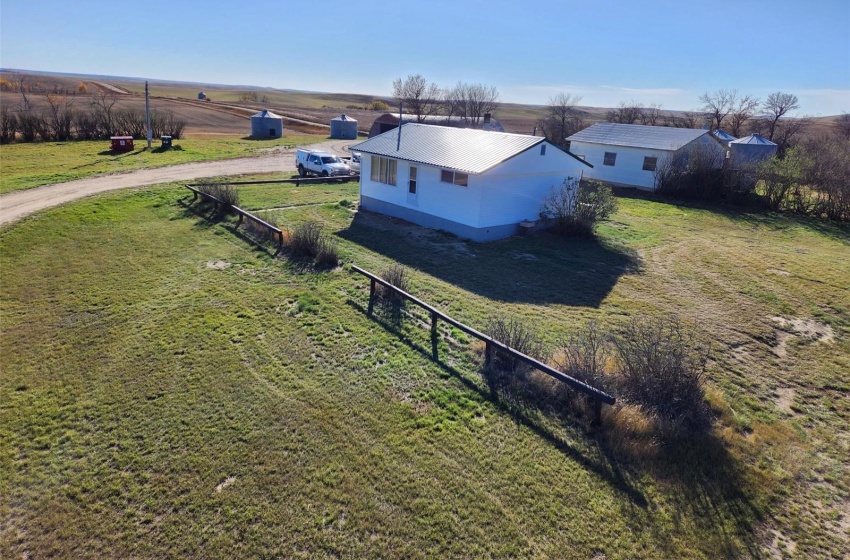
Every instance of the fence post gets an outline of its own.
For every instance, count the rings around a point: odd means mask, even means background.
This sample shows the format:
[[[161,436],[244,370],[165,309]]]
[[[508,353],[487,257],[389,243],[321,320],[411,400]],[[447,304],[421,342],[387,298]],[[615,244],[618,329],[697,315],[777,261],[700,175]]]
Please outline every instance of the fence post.
[[[373,308],[376,289],[376,283],[375,279],[370,279],[370,294],[368,308],[367,313],[370,317],[372,314]]]
[[[592,397],[593,403],[593,419],[591,424],[593,427],[597,427],[601,426],[602,422],[601,414],[602,410],[602,402],[598,399]]]
[[[437,329],[438,321],[438,315],[433,310],[431,313],[431,332],[432,354],[435,361],[439,361],[438,352],[438,333]]]
[[[240,211],[237,227],[242,224],[244,216]]]
[[[485,365],[490,366],[492,361],[493,347],[490,341],[485,341]]]

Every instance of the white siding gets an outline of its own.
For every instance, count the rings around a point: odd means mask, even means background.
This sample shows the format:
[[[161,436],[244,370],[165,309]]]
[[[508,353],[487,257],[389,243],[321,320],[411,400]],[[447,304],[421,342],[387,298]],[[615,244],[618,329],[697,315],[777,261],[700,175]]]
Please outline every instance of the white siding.
[[[583,171],[591,169],[552,145],[545,142],[546,148],[545,156],[540,154],[540,145],[536,146],[500,164],[481,175],[469,175],[468,187],[441,182],[441,168],[414,164],[418,169],[417,194],[415,205],[408,196],[409,162],[398,161],[398,186],[391,186],[371,181],[371,157],[364,153],[361,166],[361,195],[415,210],[476,228],[483,228],[518,223],[524,220],[538,220],[543,200],[568,177],[580,177]]]
[[[654,189],[654,172],[643,170],[644,157],[656,157],[660,161],[673,152],[669,151],[606,145],[573,141],[570,150],[573,154],[585,156],[587,162],[593,165],[593,169],[587,168],[583,176],[613,183],[633,186],[644,189]],[[606,152],[616,153],[615,166],[604,166],[604,156]]]
[[[516,224],[524,220],[538,220],[542,203],[552,192],[553,188],[559,187],[567,177],[581,177],[590,168],[547,142],[545,155],[540,155],[540,146],[536,146],[488,171],[485,175],[476,178],[484,183],[479,226],[486,227],[507,224]]]
[[[481,196],[481,187],[477,177],[470,175],[468,187],[440,182],[440,168],[402,161],[398,162],[397,187],[371,181],[371,157],[365,153],[361,164],[361,194],[365,196],[422,212],[474,227],[478,227],[479,215],[479,203]],[[409,201],[408,192],[409,168],[411,164],[417,167],[417,194],[415,202]]]

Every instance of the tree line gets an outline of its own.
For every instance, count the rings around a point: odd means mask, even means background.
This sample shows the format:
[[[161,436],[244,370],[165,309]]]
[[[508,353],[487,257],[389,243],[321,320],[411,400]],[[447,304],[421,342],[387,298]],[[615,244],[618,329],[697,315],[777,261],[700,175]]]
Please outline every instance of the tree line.
[[[393,97],[406,108],[407,112],[415,116],[417,122],[425,122],[426,118],[432,116],[458,117],[465,123],[475,126],[479,125],[486,114],[491,113],[499,106],[499,91],[494,87],[479,83],[471,83],[459,82],[453,87],[442,88],[419,74],[393,80]]]
[[[0,87],[12,89],[21,95],[19,103],[10,107],[5,104],[0,108],[0,143],[47,141],[89,140],[104,139],[117,135],[131,136],[138,139],[146,138],[146,120],[144,111],[136,108],[116,108],[119,96],[115,91],[103,90],[93,95],[79,96],[75,93],[84,93],[84,83],[69,95],[68,90],[38,88],[21,78],[20,83],[12,84],[7,81]],[[174,139],[182,137],[187,122],[170,111],[151,110],[151,127],[153,136],[171,135]]]

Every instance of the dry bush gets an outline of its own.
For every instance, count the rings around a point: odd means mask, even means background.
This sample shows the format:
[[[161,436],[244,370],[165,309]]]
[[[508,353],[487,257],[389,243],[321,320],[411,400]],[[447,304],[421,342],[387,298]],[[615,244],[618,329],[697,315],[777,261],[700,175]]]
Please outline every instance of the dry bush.
[[[639,316],[630,321],[620,333],[612,337],[612,342],[617,351],[616,356],[617,367],[616,371],[619,393],[626,401],[642,407],[646,413],[654,415],[673,435],[683,430],[708,430],[712,421],[712,416],[704,397],[704,374],[709,355],[710,346],[699,339],[695,330],[686,328],[678,319],[655,318]]]
[[[611,384],[610,377],[606,372],[613,356],[609,333],[603,329],[597,322],[592,320],[577,331],[568,336],[560,345],[560,350],[554,361],[557,368],[568,375],[593,387],[606,391]]]
[[[293,257],[303,259],[312,258],[318,255],[321,244],[321,226],[317,223],[312,221],[308,221],[296,227],[292,233],[290,241],[288,246]]]
[[[226,207],[220,210],[224,211],[229,211],[231,207],[239,205],[238,192],[232,186],[218,183],[212,183],[198,186],[198,190],[216,198],[224,204]],[[203,201],[205,202],[212,203],[208,199],[204,198]]]
[[[553,230],[560,235],[589,237],[593,235],[595,226],[617,210],[617,202],[610,187],[598,181],[593,180],[582,182],[577,178],[569,177],[544,200],[541,209],[541,216],[551,221]]]
[[[509,318],[498,316],[490,320],[488,324],[488,333],[494,339],[530,357],[540,360],[544,358],[544,347],[537,332],[526,323],[513,317]],[[496,350],[491,367],[497,370],[509,373],[526,372],[529,366],[513,357]]]
[[[315,259],[315,266],[319,268],[335,268],[339,263],[338,247],[336,242],[323,235],[319,239],[319,247]]]
[[[709,148],[706,146],[698,145],[687,149],[683,149],[675,152],[669,156],[658,160],[654,177],[655,189],[657,193],[676,197],[703,200],[713,200],[721,197],[724,193],[724,175],[722,168],[724,154],[718,150]]]
[[[409,292],[409,275],[407,269],[398,263],[393,263],[380,273],[381,278],[388,283],[405,292]],[[387,288],[379,284],[376,289],[377,295],[382,302],[394,305],[402,306],[404,303],[404,298],[395,291]]]

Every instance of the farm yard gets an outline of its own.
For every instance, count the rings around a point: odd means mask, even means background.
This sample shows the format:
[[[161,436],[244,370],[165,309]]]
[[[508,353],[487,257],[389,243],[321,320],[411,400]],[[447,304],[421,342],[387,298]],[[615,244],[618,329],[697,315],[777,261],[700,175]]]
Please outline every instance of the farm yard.
[[[240,207],[291,232],[308,221],[319,225],[338,250],[340,266],[324,269],[292,258],[227,216],[195,200],[182,181],[100,194],[34,214],[0,228],[0,557],[17,557],[554,558],[841,558],[850,547],[850,289],[850,226],[798,216],[744,210],[721,203],[683,203],[622,191],[618,211],[600,226],[594,239],[566,239],[545,233],[481,244],[357,209],[358,183],[234,185]],[[369,310],[369,284],[351,265],[378,273],[397,263],[410,273],[410,293],[479,331],[498,315],[531,323],[553,360],[564,340],[592,320],[617,330],[633,316],[678,317],[712,344],[705,393],[715,422],[711,431],[682,440],[666,441],[639,410],[622,404],[603,408],[602,427],[594,428],[580,403],[558,408],[511,394],[489,384],[481,343],[443,322],[435,361],[427,316],[409,308],[400,321]],[[151,156],[175,156],[173,163],[269,154],[293,157],[284,144],[311,144],[327,139],[316,130],[290,131],[285,139],[250,141],[215,126],[187,134],[183,152],[137,155],[138,163],[123,168],[88,142],[3,146],[2,192],[24,191],[37,185],[152,166]],[[286,179],[296,171],[291,170],[238,177],[240,181]],[[242,94],[208,89],[209,97],[236,104]],[[323,110],[328,101],[316,97],[291,114]]]

